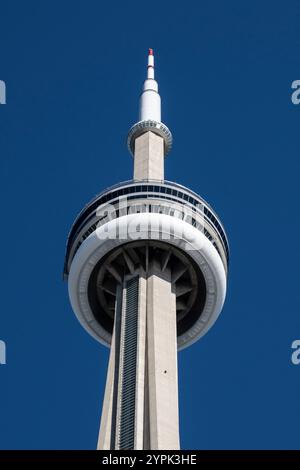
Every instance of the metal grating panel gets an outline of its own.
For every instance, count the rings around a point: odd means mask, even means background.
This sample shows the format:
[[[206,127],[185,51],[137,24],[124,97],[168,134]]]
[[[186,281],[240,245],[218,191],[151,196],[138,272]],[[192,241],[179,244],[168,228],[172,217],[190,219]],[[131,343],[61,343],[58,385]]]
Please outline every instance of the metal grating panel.
[[[123,337],[123,358],[122,371],[121,394],[121,404],[119,430],[119,449],[134,449],[135,427],[135,408],[136,386],[137,341],[138,319],[138,301],[139,275],[126,282],[126,302],[124,328],[122,333]]]

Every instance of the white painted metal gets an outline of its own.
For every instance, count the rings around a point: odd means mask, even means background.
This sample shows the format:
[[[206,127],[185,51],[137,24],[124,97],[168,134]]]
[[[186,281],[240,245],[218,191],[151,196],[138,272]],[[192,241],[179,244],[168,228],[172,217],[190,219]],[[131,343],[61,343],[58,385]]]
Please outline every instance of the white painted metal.
[[[69,275],[69,295],[73,310],[83,327],[96,339],[107,346],[111,344],[111,335],[101,327],[94,317],[89,304],[88,295],[88,282],[92,271],[97,262],[107,254],[112,249],[135,239],[148,240],[149,238],[162,240],[187,251],[197,264],[201,267],[207,287],[207,295],[203,313],[194,325],[184,334],[177,338],[178,348],[183,349],[196,341],[206,333],[214,323],[221,312],[226,293],[226,272],[220,256],[212,244],[203,233],[184,221],[165,214],[139,213],[141,214],[132,214],[115,219],[100,227],[83,242],[73,259]],[[118,229],[122,235],[122,239],[116,237]],[[141,228],[141,232],[136,232],[137,225]]]
[[[159,122],[161,121],[161,100],[160,96],[158,92],[158,84],[154,77],[154,58],[153,53],[149,53],[148,58],[147,78],[144,83],[143,87],[143,91],[140,98],[140,110],[139,117],[140,121],[144,121],[151,120]]]

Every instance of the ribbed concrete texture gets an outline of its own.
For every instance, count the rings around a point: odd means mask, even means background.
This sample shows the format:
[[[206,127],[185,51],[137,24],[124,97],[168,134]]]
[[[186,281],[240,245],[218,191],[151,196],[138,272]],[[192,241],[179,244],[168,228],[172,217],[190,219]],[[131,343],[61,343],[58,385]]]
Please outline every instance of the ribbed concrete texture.
[[[163,138],[149,131],[136,138],[135,142],[134,161],[134,180],[141,180],[148,179],[153,180],[164,180],[164,142]]]
[[[112,345],[110,355],[106,386],[98,444],[98,449],[133,449],[137,450],[146,449],[179,449],[178,394],[176,325],[176,297],[171,280],[171,272],[168,268],[162,272],[160,263],[155,260],[151,263],[147,274],[142,270],[125,277],[121,293],[117,296],[115,321]]]

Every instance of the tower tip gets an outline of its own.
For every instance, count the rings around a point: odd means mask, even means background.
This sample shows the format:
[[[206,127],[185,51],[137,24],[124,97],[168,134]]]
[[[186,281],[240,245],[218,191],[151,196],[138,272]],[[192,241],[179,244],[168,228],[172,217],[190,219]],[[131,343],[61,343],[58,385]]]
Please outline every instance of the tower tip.
[[[149,53],[147,54],[151,55],[155,55],[153,53],[153,49],[151,48],[149,48]]]

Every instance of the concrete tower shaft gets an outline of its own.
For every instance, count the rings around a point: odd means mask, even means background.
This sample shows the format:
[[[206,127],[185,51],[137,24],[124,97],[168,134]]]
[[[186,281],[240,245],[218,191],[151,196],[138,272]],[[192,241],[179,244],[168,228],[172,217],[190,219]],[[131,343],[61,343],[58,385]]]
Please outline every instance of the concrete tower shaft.
[[[100,430],[98,445],[98,449],[179,449],[177,362],[176,331],[176,294],[171,281],[171,271],[168,267],[162,270],[160,261],[153,258],[146,272],[141,266],[123,279],[117,290],[115,320]]]

